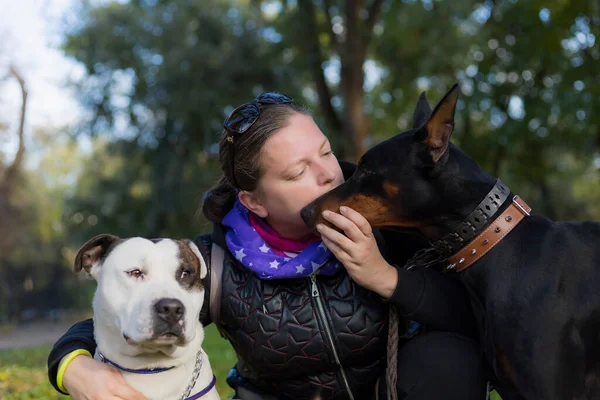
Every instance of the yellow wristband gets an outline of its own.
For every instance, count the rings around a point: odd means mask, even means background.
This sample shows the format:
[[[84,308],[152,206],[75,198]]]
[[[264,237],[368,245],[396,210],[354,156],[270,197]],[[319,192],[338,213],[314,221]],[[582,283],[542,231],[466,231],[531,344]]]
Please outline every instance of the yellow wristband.
[[[81,348],[70,353],[63,358],[60,363],[57,376],[57,386],[63,393],[68,394],[68,392],[65,388],[63,384],[63,380],[66,369],[71,361],[76,357],[80,355],[84,355],[90,357],[92,357],[90,352]]]

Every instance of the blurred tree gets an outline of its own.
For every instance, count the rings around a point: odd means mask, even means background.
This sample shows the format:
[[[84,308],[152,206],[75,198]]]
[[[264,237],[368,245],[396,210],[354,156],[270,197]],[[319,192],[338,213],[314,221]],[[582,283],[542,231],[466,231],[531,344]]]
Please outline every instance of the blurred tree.
[[[2,166],[0,178],[0,217],[0,254],[6,254],[8,249],[14,246],[14,242],[11,240],[19,225],[19,219],[21,212],[21,205],[17,193],[18,187],[22,182],[22,169],[25,153],[25,140],[24,135],[27,110],[27,98],[28,94],[24,78],[14,66],[10,66],[10,73],[17,81],[21,90],[21,104],[17,132],[17,150],[13,160],[7,165]]]
[[[59,129],[34,130],[29,141],[28,152],[35,156],[34,166],[21,169],[19,182],[12,194],[14,200],[19,206],[18,225],[13,225],[7,235],[11,238],[10,245],[4,248],[0,255],[0,320],[7,317],[12,320],[36,316],[41,317],[41,313],[60,308],[76,306],[71,301],[71,294],[62,289],[77,279],[68,272],[67,264],[73,259],[67,248],[65,241],[66,226],[61,220],[64,213],[65,197],[71,192],[84,159],[76,142]],[[88,297],[86,305],[90,306]]]
[[[5,316],[12,317],[18,313],[14,303],[15,297],[15,288],[10,283],[11,273],[11,262],[10,257],[18,244],[20,238],[26,236],[26,232],[21,225],[25,214],[25,204],[20,187],[23,182],[22,170],[25,153],[25,142],[24,135],[27,110],[27,91],[24,79],[15,66],[10,66],[10,73],[18,83],[21,90],[21,101],[20,114],[17,131],[17,151],[13,160],[7,165],[2,164],[0,171],[0,286],[0,299],[3,303],[0,307],[0,317]]]
[[[425,90],[434,104],[457,79],[462,91],[453,141],[531,202],[537,210],[555,218],[584,219],[598,214],[588,204],[593,192],[580,189],[588,182],[595,182],[599,164],[599,117],[591,111],[599,101],[598,43],[598,3],[578,0],[568,6],[560,0],[538,1],[509,0],[444,2],[435,0],[369,1],[261,1],[207,0],[200,5],[198,1],[137,0],[122,4],[114,2],[95,7],[84,4],[78,14],[80,23],[67,34],[64,50],[85,65],[88,75],[80,83],[82,99],[94,116],[81,132],[106,138],[88,164],[69,204],[67,217],[97,215],[99,222],[96,226],[78,227],[76,232],[86,237],[103,230],[123,235],[190,236],[200,230],[191,222],[201,194],[216,177],[216,143],[223,117],[236,105],[245,100],[241,94],[273,89],[291,93],[311,106],[318,106],[316,118],[333,140],[341,158],[355,160],[365,148],[411,126],[412,111],[420,91]]]
[[[470,2],[372,1],[345,1],[317,0],[281,2],[286,6],[272,8],[278,11],[272,18],[274,28],[284,36],[280,46],[295,57],[290,59],[305,78],[305,85],[313,90],[327,127],[339,137],[338,155],[344,159],[356,161],[374,142],[373,131],[386,138],[394,133],[399,114],[407,111],[407,100],[412,108],[413,99],[408,96],[402,101],[403,90],[413,87],[417,78],[435,75],[441,76],[441,84],[453,83],[453,71],[462,64],[454,62],[465,46],[459,42],[454,25],[456,19],[463,19],[473,7]],[[381,119],[389,121],[382,128]],[[266,1],[261,4],[273,4],[278,2]],[[395,103],[390,111],[389,102]],[[432,20],[436,21],[436,25],[429,25]],[[454,19],[445,17],[451,14]]]
[[[93,120],[84,128],[92,135],[107,134],[110,138],[106,150],[122,166],[110,176],[104,175],[90,191],[89,196],[73,206],[82,213],[103,211],[110,219],[104,228],[121,235],[190,235],[199,231],[190,221],[200,200],[198,196],[216,177],[215,162],[208,159],[218,151],[215,144],[221,131],[223,118],[234,106],[266,89],[295,92],[296,82],[282,55],[272,50],[270,46],[278,38],[269,38],[261,12],[249,7],[236,7],[229,1],[208,0],[204,1],[183,0],[179,1],[133,1],[123,4],[113,2],[99,7],[82,6],[80,25],[67,36],[65,51],[84,64],[89,75],[81,84],[83,102],[93,111]]]
[[[465,96],[466,116],[472,126],[468,134],[461,135],[460,144],[467,152],[478,155],[489,171],[508,180],[536,205],[537,211],[555,219],[580,219],[593,217],[589,207],[583,206],[591,199],[581,198],[576,193],[573,184],[583,172],[593,169],[597,175],[600,138],[600,117],[591,110],[598,105],[600,90],[599,50],[596,41],[600,34],[600,8],[598,2],[579,0],[567,3],[556,0],[546,1],[486,1],[477,8],[473,15],[472,39],[466,57],[469,63],[459,74]]]

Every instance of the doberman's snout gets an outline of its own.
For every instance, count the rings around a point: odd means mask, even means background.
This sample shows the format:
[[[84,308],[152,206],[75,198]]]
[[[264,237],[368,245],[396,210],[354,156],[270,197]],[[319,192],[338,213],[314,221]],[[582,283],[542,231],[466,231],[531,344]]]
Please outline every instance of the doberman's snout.
[[[312,227],[310,223],[313,223],[315,219],[316,208],[313,203],[311,203],[302,209],[300,214],[304,222],[310,227]]]
[[[171,298],[163,298],[155,303],[155,311],[157,316],[161,319],[168,323],[169,325],[173,325],[177,324],[179,320],[183,318],[185,311],[185,307],[183,303],[179,300]]]

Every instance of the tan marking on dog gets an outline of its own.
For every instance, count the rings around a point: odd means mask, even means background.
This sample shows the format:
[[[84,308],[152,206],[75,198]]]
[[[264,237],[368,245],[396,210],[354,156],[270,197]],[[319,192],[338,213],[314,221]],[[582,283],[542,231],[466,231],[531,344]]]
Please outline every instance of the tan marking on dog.
[[[197,288],[201,291],[204,287],[203,282],[201,278],[201,266],[200,261],[188,245],[185,240],[176,240],[177,244],[179,248],[179,257],[181,266],[178,269],[176,273],[176,279],[179,283],[181,280],[181,274],[185,268],[191,268],[193,271],[193,277],[190,278],[194,279],[190,282],[190,288]]]
[[[393,197],[397,195],[400,189],[399,187],[388,181],[384,181],[383,186],[384,191],[391,197]]]
[[[394,214],[389,204],[384,199],[377,197],[371,197],[366,195],[358,194],[344,201],[342,205],[348,206],[362,215],[367,219],[372,228],[389,227],[414,227],[418,226],[418,221],[401,220]]]

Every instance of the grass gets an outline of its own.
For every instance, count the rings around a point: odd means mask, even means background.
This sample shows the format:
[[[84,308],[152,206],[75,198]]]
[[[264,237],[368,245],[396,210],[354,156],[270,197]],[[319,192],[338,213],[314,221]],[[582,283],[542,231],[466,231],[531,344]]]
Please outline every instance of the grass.
[[[45,345],[36,347],[4,351],[0,351],[0,399],[6,400],[57,399],[67,399],[53,388],[48,381],[46,364],[51,345]],[[217,378],[217,387],[222,399],[228,399],[234,394],[227,385],[225,380],[230,369],[236,363],[236,356],[229,343],[221,337],[214,325],[210,325],[206,330],[204,348],[209,355],[211,366]],[[493,400],[502,400],[495,392],[491,395]]]
[[[60,399],[64,400],[68,398],[60,394],[48,383],[46,362],[52,345],[45,345],[36,347],[26,348],[4,351],[0,351],[0,400]],[[212,325],[206,328],[206,335],[203,347],[209,355],[211,366],[217,378],[217,388],[223,400],[229,398],[234,394],[225,381],[230,368],[236,363],[236,356],[229,343],[221,337],[215,327]]]
[[[59,399],[64,397],[54,390],[48,382],[46,368],[46,360],[52,346],[40,346],[38,347],[4,351],[0,351],[0,398],[8,400],[49,399]]]

